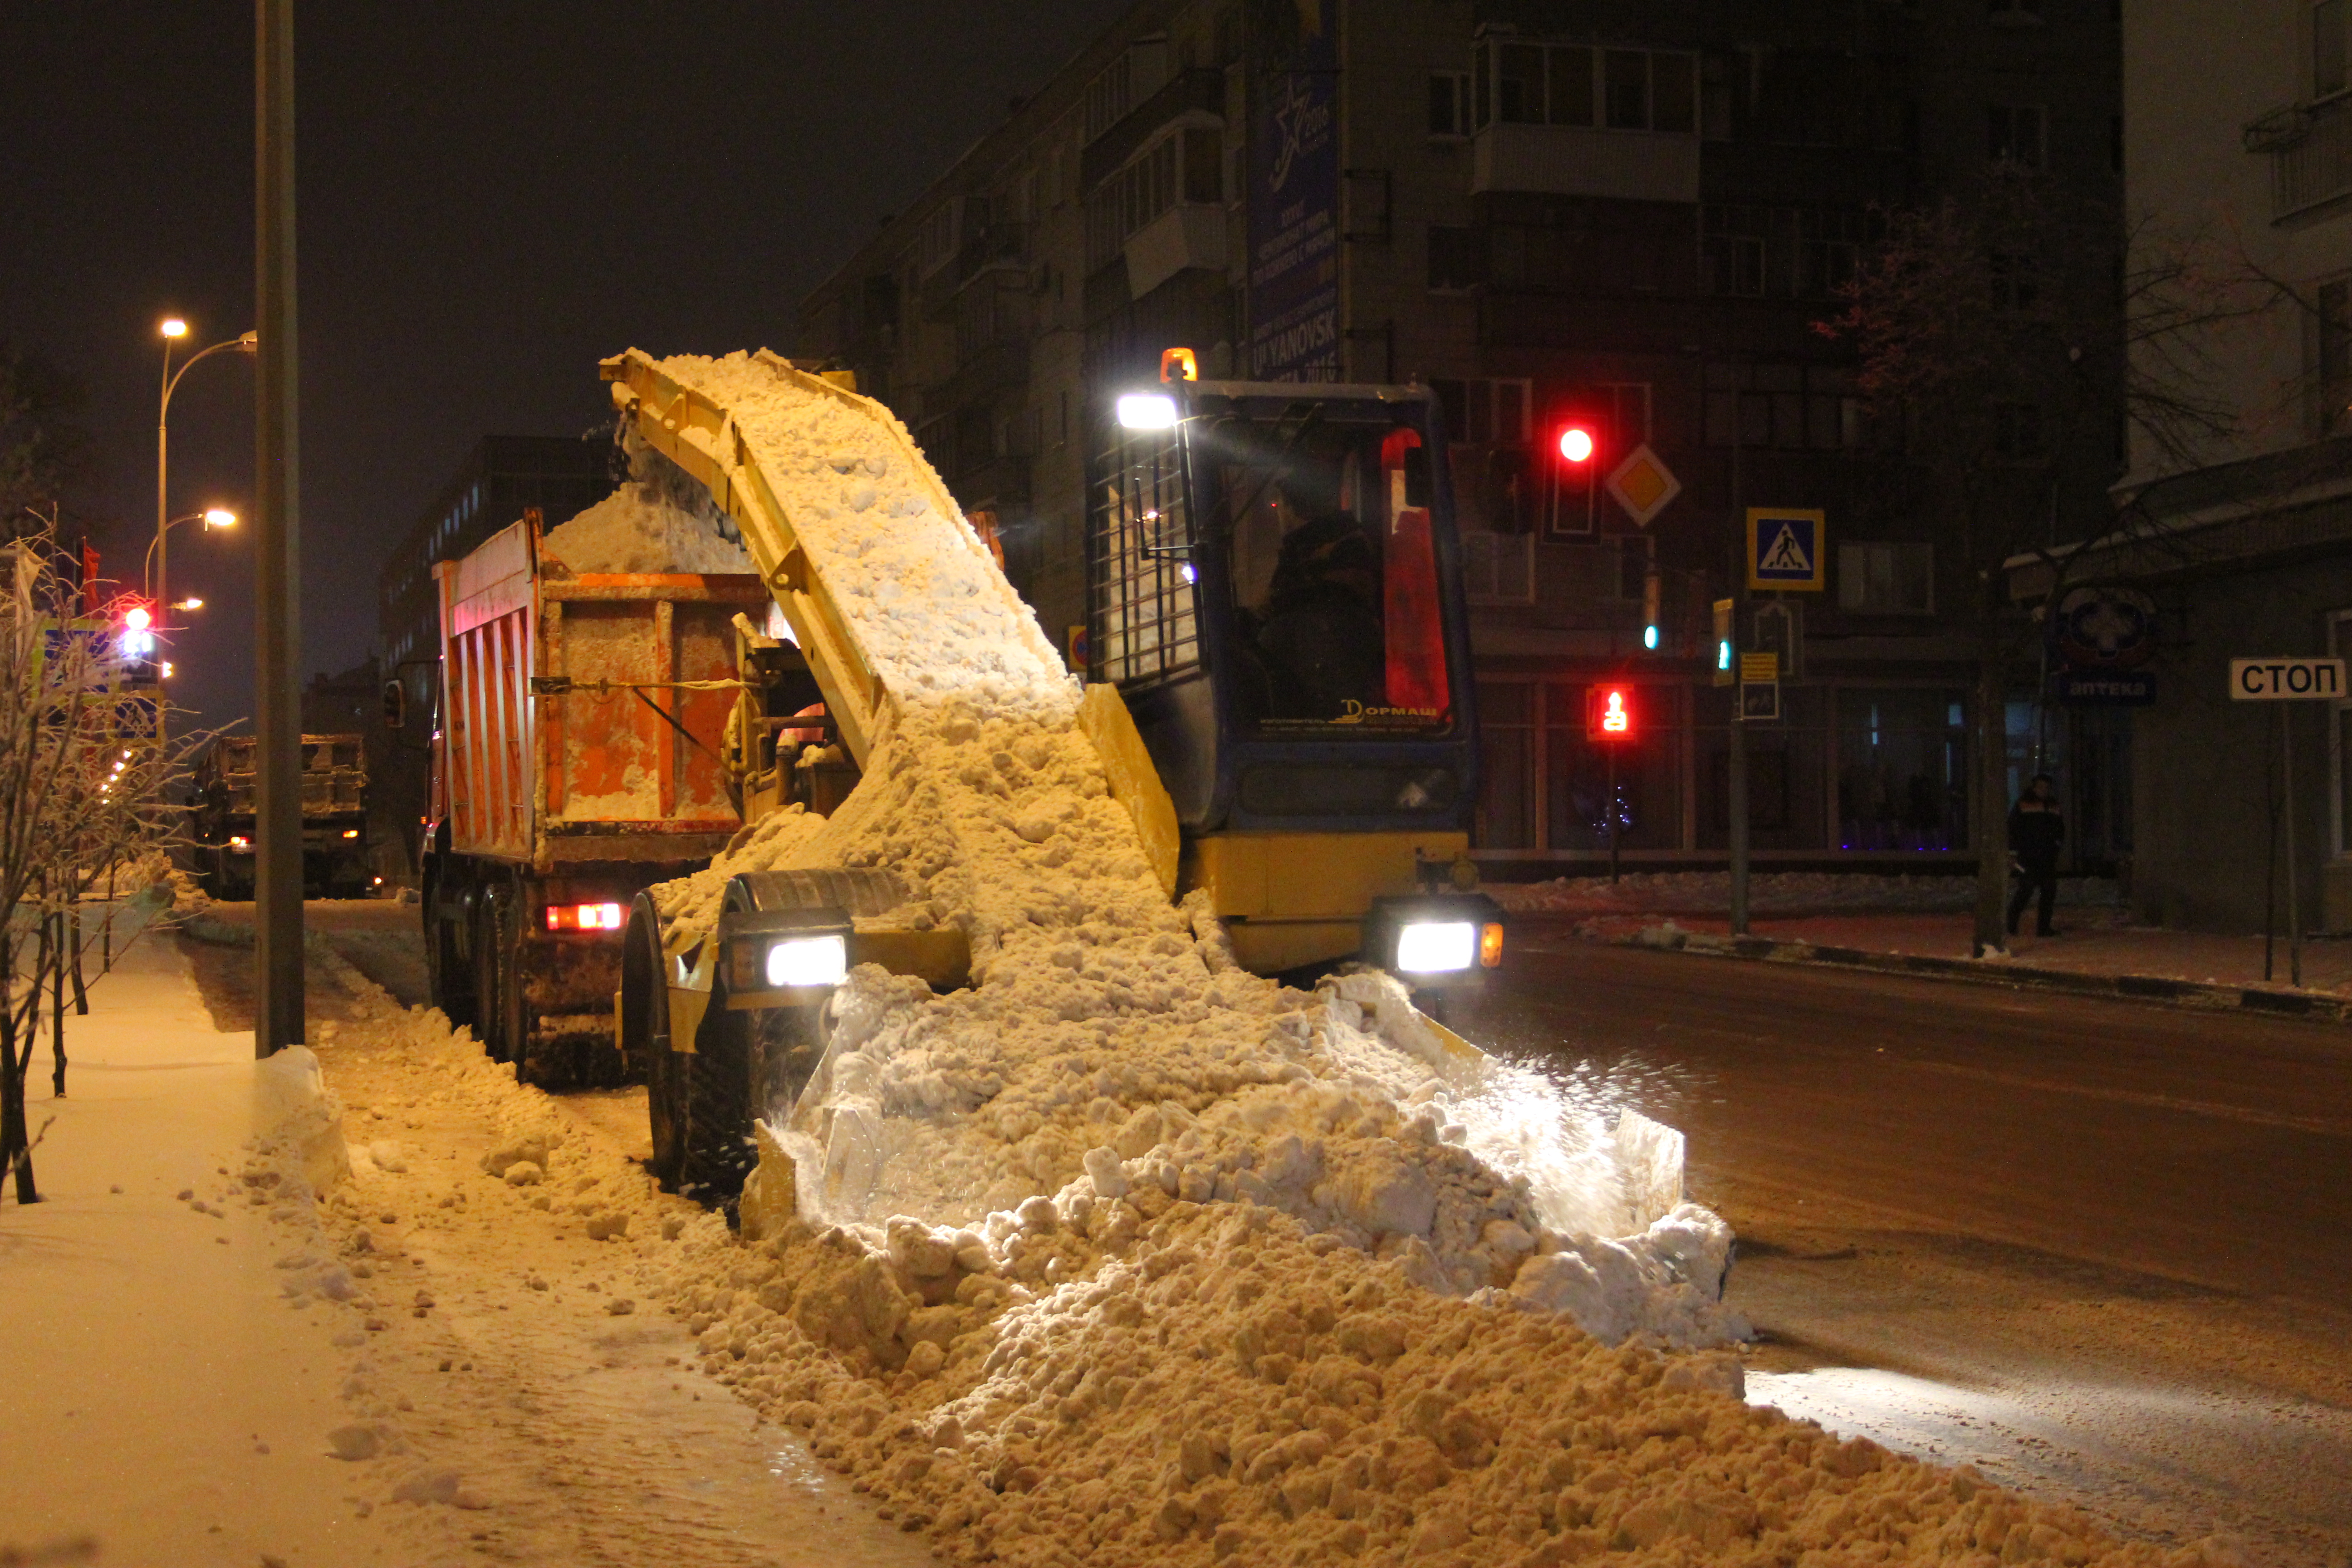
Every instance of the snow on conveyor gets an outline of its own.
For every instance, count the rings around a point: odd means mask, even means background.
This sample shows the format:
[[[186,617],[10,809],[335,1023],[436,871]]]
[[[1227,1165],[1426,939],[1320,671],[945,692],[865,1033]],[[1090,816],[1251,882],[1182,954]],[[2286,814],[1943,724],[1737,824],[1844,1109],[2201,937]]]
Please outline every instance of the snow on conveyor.
[[[889,697],[863,781],[830,821],[800,815],[763,825],[706,875],[657,889],[666,920],[708,921],[723,878],[774,866],[887,866],[911,889],[898,919],[971,937],[974,985],[940,995],[868,967],[837,994],[828,1059],[797,1108],[770,1107],[793,1161],[768,1160],[746,1199],[746,1255],[713,1223],[677,1258],[668,1286],[717,1368],[971,1561],[1561,1562],[1612,1541],[1597,1532],[1638,1492],[1650,1510],[1619,1532],[1639,1546],[1696,1533],[1709,1547],[1763,1543],[1806,1511],[1755,1502],[1748,1483],[1786,1475],[1800,1492],[1880,1490],[1880,1456],[1833,1446],[1726,1398],[1730,1373],[1663,1371],[1651,1352],[1605,1343],[1718,1342],[1741,1331],[1718,1302],[1729,1236],[1715,1215],[1685,1204],[1653,1224],[1629,1212],[1601,1110],[1531,1072],[1454,1062],[1391,982],[1373,973],[1292,991],[1246,973],[1204,908],[1172,908],[1075,719],[1077,692],[899,426],[742,354],[662,362],[731,416]],[[1573,1450],[1664,1437],[1731,1458],[1667,1494]],[[1981,1508],[1976,1484],[1888,1471],[1907,1518],[1969,1513],[1921,1560],[1954,1560]]]

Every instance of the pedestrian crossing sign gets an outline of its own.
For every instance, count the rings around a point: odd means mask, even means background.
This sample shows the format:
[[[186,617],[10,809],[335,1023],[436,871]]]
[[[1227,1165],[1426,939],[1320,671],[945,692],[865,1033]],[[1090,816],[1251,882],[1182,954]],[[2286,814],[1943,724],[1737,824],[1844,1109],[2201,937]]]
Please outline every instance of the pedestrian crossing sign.
[[[1826,586],[1824,512],[1819,509],[1749,508],[1747,512],[1748,586],[1752,590],[1822,591]]]

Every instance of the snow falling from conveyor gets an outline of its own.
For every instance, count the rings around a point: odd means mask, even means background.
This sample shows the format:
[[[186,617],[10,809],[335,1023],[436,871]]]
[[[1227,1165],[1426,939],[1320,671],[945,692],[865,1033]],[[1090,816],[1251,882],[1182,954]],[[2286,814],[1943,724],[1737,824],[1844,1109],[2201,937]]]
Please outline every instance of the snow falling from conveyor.
[[[1567,1309],[1610,1339],[1645,1327],[1685,1340],[1715,1334],[1727,1234],[1714,1216],[1686,1205],[1654,1229],[1625,1182],[1603,1111],[1522,1068],[1452,1059],[1391,980],[1365,973],[1301,994],[1241,971],[1208,913],[1169,904],[1076,718],[1078,691],[1033,619],[898,425],[878,405],[843,399],[760,358],[665,360],[662,373],[728,413],[888,697],[862,784],[829,822],[800,815],[769,826],[711,872],[664,889],[665,913],[706,921],[725,876],[748,868],[886,866],[911,890],[901,921],[962,924],[972,941],[974,987],[935,997],[920,982],[863,970],[838,994],[827,1064],[792,1121],[803,1209],[827,1219],[879,1225],[900,1214],[982,1237],[992,1247],[1076,1211],[1110,1215],[1063,1268],[1076,1274],[1117,1245],[1121,1200],[1149,1186],[1175,1200],[1255,1200],[1362,1250],[1402,1258],[1423,1283],[1447,1295],[1507,1288],[1533,1304]]]

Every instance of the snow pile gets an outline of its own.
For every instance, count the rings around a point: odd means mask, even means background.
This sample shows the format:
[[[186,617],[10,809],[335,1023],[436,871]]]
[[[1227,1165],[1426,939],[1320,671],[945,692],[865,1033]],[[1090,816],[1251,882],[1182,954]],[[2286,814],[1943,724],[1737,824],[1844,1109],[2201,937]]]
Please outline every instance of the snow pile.
[[[2200,1550],[2117,1545],[2074,1510],[2033,1504],[1989,1485],[1974,1470],[1933,1468],[1745,1404],[1735,1355],[1666,1357],[1641,1345],[1611,1349],[1563,1319],[1497,1292],[1463,1302],[1418,1289],[1402,1265],[1369,1258],[1261,1207],[1177,1202],[1142,1227],[1126,1254],[1085,1279],[1038,1291],[967,1268],[975,1243],[895,1223],[882,1255],[844,1232],[801,1227],[747,1253],[713,1220],[698,1221],[662,1269],[714,1373],[765,1413],[809,1432],[814,1449],[951,1560],[1013,1564],[1340,1563],[1546,1568],[1602,1556],[1633,1566],[1729,1563],[2054,1563],[2183,1568],[2208,1562]],[[1061,1242],[1033,1232],[1033,1249],[1058,1256]]]
[[[751,574],[756,568],[739,543],[721,535],[709,521],[667,502],[651,484],[633,480],[619,487],[613,494],[547,532],[541,543],[542,557],[554,557],[573,574]]]
[[[1974,877],[1884,875],[1852,872],[1774,872],[1750,875],[1750,908],[1758,913],[1782,914],[1846,911],[1954,912],[1972,909],[1977,891]],[[1565,877],[1539,883],[1488,883],[1483,889],[1510,911],[1589,914],[1670,912],[1697,914],[1724,912],[1729,908],[1729,877],[1727,871],[1628,873],[1614,884],[1602,876]],[[2113,880],[2070,877],[2060,883],[2060,900],[2073,906],[2113,906],[2120,898]]]
[[[1429,1289],[1459,1295],[1507,1287],[1612,1336],[1643,1331],[1690,1343],[1742,1332],[1717,1302],[1728,1234],[1717,1219],[1691,1208],[1671,1247],[1642,1237],[1612,1252],[1600,1237],[1640,1231],[1659,1215],[1630,1203],[1607,1120],[1535,1075],[1492,1065],[1434,1032],[1386,976],[1351,974],[1313,994],[1286,989],[1238,969],[1212,914],[1169,904],[1076,716],[1076,694],[1030,617],[961,519],[938,508],[923,473],[879,421],[740,356],[725,361],[670,360],[664,369],[730,412],[892,698],[861,784],[827,821],[792,813],[703,875],[656,890],[670,918],[708,918],[727,874],[746,865],[887,867],[906,885],[905,924],[958,924],[971,942],[973,989],[936,996],[919,980],[863,969],[835,996],[829,1049],[797,1107],[767,1107],[795,1160],[798,1201],[810,1217],[856,1225],[876,1247],[897,1221],[967,1228],[1000,1267],[1047,1261],[1032,1234],[1055,1236],[1052,1280],[1090,1274],[1171,1202],[1244,1201],[1288,1213],[1321,1237],[1402,1262]]]
[[[2210,1568],[2204,1550],[2117,1545],[2074,1510],[2034,1504],[1961,1471],[1918,1463],[1741,1403],[1742,1369],[1734,1354],[1664,1355],[1646,1342],[1610,1347],[1513,1289],[1457,1300],[1423,1288],[1408,1258],[1372,1258],[1265,1206],[1132,1194],[1134,1236],[1083,1277],[1059,1269],[1109,1205],[1024,1205],[1016,1225],[961,1233],[898,1218],[877,1234],[786,1220],[767,1241],[740,1245],[720,1219],[653,1193],[631,1163],[566,1129],[548,1100],[471,1051],[458,1058],[438,1014],[402,1012],[352,974],[361,1018],[320,1030],[331,1052],[361,1045],[414,1079],[416,1095],[476,1108],[490,1126],[483,1155],[414,1226],[424,1233],[472,1205],[530,1208],[637,1259],[628,1289],[677,1309],[698,1341],[702,1367],[770,1417],[798,1428],[891,1518],[953,1561],[1055,1568],[1078,1563],[1364,1563],[1542,1568],[1603,1557],[1636,1568],[1719,1563],[2062,1563],[2096,1568]],[[445,1432],[409,1418],[394,1385],[362,1367],[346,1387],[357,1420],[328,1435],[336,1450],[385,1454],[394,1500],[481,1507]],[[412,1300],[400,1237],[377,1224],[383,1203],[337,1197],[332,1247],[289,1257],[289,1298],[380,1311],[370,1296]],[[383,1140],[354,1146],[363,1185],[407,1165],[404,1150]],[[603,1314],[635,1310],[614,1280]],[[1672,1253],[1678,1217],[1651,1233]]]

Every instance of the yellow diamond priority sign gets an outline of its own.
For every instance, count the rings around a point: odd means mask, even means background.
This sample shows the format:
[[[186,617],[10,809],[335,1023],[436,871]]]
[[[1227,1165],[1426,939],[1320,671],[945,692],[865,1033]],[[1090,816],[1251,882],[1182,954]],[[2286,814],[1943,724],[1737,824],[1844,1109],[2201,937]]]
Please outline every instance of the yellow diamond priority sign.
[[[1637,525],[1645,526],[1680,493],[1681,482],[1645,443],[1636,447],[1604,479],[1604,488]]]

